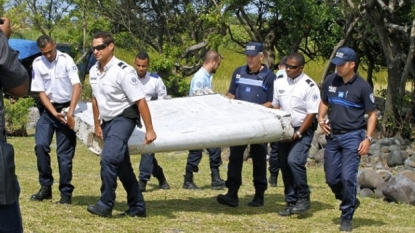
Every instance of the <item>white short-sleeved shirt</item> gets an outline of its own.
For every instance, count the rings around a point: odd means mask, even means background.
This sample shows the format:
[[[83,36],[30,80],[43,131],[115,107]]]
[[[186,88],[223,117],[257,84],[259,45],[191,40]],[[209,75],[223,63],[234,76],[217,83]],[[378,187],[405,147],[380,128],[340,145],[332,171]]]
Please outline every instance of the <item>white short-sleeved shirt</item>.
[[[139,80],[135,70],[126,63],[118,59],[114,56],[104,68],[103,73],[100,73],[98,67],[99,61],[90,69],[89,78],[92,89],[92,93],[97,102],[100,115],[98,119],[108,121],[113,119],[113,118],[122,114],[123,110],[132,105],[137,101],[145,97],[143,86]]]
[[[78,73],[78,69],[73,60],[68,54],[60,52],[58,49],[57,51],[56,57],[54,61],[50,62],[43,56],[36,58],[33,62],[33,71],[31,87],[31,91],[36,92],[40,92],[44,91],[45,93],[52,103],[65,103],[71,101],[73,85],[81,82],[80,81]]]
[[[203,89],[207,88],[212,90],[212,86],[211,84],[213,76],[204,68],[202,66],[194,75],[191,81],[189,93],[189,96],[193,96],[196,91],[200,89]]]
[[[152,100],[163,99],[167,94],[166,88],[161,77],[158,75],[153,73],[147,72],[145,76],[146,77],[140,78],[139,76],[139,79],[144,89],[145,97],[147,101]]]
[[[281,110],[285,111],[290,113],[292,118],[292,127],[300,127],[302,124],[307,114],[319,113],[318,111],[320,100],[320,92],[316,84],[310,77],[303,73],[294,80],[288,77],[277,78],[274,83],[274,94],[272,104],[274,106],[280,106]]]

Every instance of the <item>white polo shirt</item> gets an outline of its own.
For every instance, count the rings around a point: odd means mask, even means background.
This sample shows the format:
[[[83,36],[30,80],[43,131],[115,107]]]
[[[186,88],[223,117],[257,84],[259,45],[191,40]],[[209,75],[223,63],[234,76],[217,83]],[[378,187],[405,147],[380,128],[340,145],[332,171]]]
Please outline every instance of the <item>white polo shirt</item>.
[[[98,71],[98,62],[90,69],[89,78],[92,89],[92,93],[97,102],[100,115],[98,119],[108,121],[113,119],[113,118],[122,114],[123,110],[132,105],[137,101],[145,97],[143,87],[133,67],[113,56],[112,58],[104,68],[103,74]]]
[[[157,74],[147,72],[145,76],[142,78],[138,77],[144,89],[145,97],[147,101],[152,100],[163,99],[167,94],[166,88],[161,77]]]
[[[50,62],[43,56],[37,57],[33,62],[32,80],[31,87],[31,91],[36,92],[40,92],[44,91],[45,93],[52,103],[65,103],[71,101],[72,93],[72,89],[74,84],[80,83],[77,66],[75,64],[72,58],[68,54],[60,52],[58,49],[57,52],[56,57],[54,61]]]
[[[292,118],[292,127],[300,127],[302,124],[307,114],[319,113],[318,111],[320,100],[320,92],[316,84],[310,77],[303,73],[294,80],[288,77],[277,78],[274,83],[274,94],[272,104],[274,106],[280,106],[281,110],[285,111],[290,113]]]

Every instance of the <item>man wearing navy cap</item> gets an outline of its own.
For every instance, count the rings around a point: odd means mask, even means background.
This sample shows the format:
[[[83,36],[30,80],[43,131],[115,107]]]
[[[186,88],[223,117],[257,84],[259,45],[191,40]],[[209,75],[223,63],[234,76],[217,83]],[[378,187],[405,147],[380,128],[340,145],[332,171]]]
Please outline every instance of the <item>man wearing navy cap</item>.
[[[231,99],[237,99],[263,105],[266,107],[272,107],[273,91],[273,85],[276,75],[261,62],[264,57],[262,52],[263,48],[263,44],[256,42],[251,42],[246,45],[245,53],[247,65],[238,68],[234,71],[228,92],[226,96]],[[238,194],[238,190],[242,183],[242,179],[241,175],[243,164],[243,155],[247,145],[235,146],[230,147],[230,152],[226,185],[228,189],[227,194],[218,196],[217,201],[221,204],[235,207],[239,205]],[[254,207],[259,207],[264,205],[264,193],[267,188],[266,169],[266,144],[253,144],[249,146],[252,157],[253,165],[253,181],[255,189],[255,195],[253,199],[248,205]]]
[[[326,181],[337,199],[341,201],[340,208],[342,212],[340,220],[340,231],[352,231],[352,219],[355,211],[361,203],[356,197],[357,177],[358,168],[360,161],[360,156],[368,152],[377,121],[376,109],[374,96],[372,88],[362,77],[355,73],[357,56],[354,50],[347,47],[343,47],[338,50],[335,57],[330,62],[336,65],[336,73],[329,75],[326,79],[323,85],[321,102],[319,107],[318,120],[321,127],[326,134],[327,143],[324,156]],[[367,122],[364,116],[366,112],[368,116]],[[328,119],[324,119],[326,114],[328,114]]]

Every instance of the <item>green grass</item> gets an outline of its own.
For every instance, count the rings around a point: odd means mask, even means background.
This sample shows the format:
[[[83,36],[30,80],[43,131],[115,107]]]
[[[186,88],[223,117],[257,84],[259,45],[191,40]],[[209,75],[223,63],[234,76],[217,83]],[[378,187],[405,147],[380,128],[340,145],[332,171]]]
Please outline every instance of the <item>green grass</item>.
[[[182,189],[184,169],[187,156],[186,152],[174,152],[157,154],[158,161],[163,168],[171,188],[170,190],[157,190],[157,180],[153,178],[148,185],[148,191],[143,194],[146,201],[148,217],[144,219],[130,218],[102,218],[91,215],[86,210],[88,205],[96,203],[100,195],[100,174],[99,157],[90,152],[79,141],[74,160],[73,171],[73,183],[75,187],[72,205],[58,205],[54,203],[59,200],[58,182],[59,178],[54,144],[52,144],[52,162],[55,181],[53,188],[53,199],[49,201],[37,202],[29,201],[30,195],[38,191],[39,187],[35,156],[33,150],[34,137],[9,138],[9,142],[14,145],[16,157],[16,169],[21,187],[20,202],[25,232],[185,232],[337,232],[339,226],[338,218],[340,214],[338,203],[325,183],[323,170],[319,167],[312,167],[308,169],[308,177],[312,192],[312,207],[308,214],[299,216],[281,217],[275,213],[285,206],[281,176],[278,188],[269,188],[265,195],[265,206],[260,208],[247,207],[247,203],[252,199],[254,192],[252,184],[252,163],[244,162],[243,183],[239,193],[240,207],[232,208],[219,205],[216,201],[216,195],[226,192],[210,190],[210,178],[208,157],[204,155],[200,165],[200,172],[195,174],[195,181],[197,185],[206,188],[202,191],[192,191]],[[386,203],[379,199],[361,198],[362,203],[355,215],[354,224],[355,228],[354,232],[413,232],[415,228],[413,220],[414,206],[399,204]],[[113,214],[121,213],[127,208],[125,191],[118,181],[117,197]],[[136,175],[140,156],[134,155],[131,159]],[[223,163],[221,170],[222,178],[226,177],[227,160]]]

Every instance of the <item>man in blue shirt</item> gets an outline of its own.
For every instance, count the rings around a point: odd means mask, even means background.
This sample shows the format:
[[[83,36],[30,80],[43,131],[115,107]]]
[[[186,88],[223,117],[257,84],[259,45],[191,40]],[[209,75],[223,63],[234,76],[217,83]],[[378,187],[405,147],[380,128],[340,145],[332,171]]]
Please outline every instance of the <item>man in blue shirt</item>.
[[[241,100],[262,105],[266,107],[272,107],[273,91],[273,86],[276,75],[266,66],[261,63],[264,56],[262,52],[263,48],[262,44],[257,42],[251,42],[246,45],[245,51],[247,64],[236,69],[233,74],[228,93],[226,94],[228,98]],[[228,167],[228,176],[226,182],[226,186],[228,190],[227,194],[217,196],[217,201],[221,204],[235,207],[239,206],[238,191],[242,183],[242,179],[243,155],[247,145],[240,146],[231,146]],[[255,195],[253,199],[248,205],[254,207],[259,207],[264,205],[264,193],[267,189],[266,166],[266,157],[267,153],[266,144],[252,144],[250,147],[250,152],[253,163],[253,181],[255,189]],[[236,115],[236,120],[238,120]]]
[[[216,73],[216,70],[220,67],[221,57],[216,51],[209,50],[205,55],[203,62],[203,66],[194,75],[191,81],[189,96],[193,96],[206,94],[213,93],[212,88],[212,74]],[[198,172],[199,168],[198,167],[202,157],[202,148],[197,150],[189,150],[185,172],[185,175],[183,187],[185,189],[201,189],[196,186],[193,180],[193,172]],[[219,167],[222,163],[221,158],[221,148],[208,148],[207,150],[209,154],[211,174],[211,189],[217,190],[225,188],[225,181],[220,178]]]
[[[323,84],[321,101],[319,107],[318,118],[319,124],[326,134],[327,143],[324,154],[324,165],[326,181],[337,199],[341,201],[340,208],[341,212],[340,231],[352,231],[352,220],[355,210],[359,207],[360,203],[356,197],[357,177],[358,169],[360,161],[360,156],[367,154],[377,122],[376,108],[373,90],[369,84],[360,76],[356,73],[357,67],[356,63],[357,59],[356,53],[352,48],[344,47],[338,50],[335,57],[331,62],[336,65],[336,73],[328,76]],[[364,114],[368,113],[368,118],[366,122]],[[328,120],[324,119],[326,114],[328,114]]]

